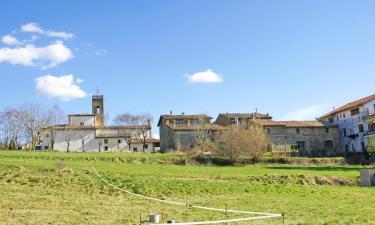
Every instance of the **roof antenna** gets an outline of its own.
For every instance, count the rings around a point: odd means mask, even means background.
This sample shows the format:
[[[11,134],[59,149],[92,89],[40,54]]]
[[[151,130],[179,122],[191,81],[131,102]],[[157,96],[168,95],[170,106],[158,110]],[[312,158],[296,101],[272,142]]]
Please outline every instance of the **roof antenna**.
[[[98,86],[96,89],[96,95],[99,95],[100,92]]]

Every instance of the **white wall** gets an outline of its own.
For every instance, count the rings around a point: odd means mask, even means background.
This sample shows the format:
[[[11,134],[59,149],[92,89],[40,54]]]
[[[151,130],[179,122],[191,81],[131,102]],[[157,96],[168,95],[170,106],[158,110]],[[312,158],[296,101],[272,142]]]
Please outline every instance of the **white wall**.
[[[345,145],[348,145],[348,152],[362,152],[362,141],[366,146],[367,142],[364,134],[368,131],[368,125],[366,120],[364,116],[367,114],[375,114],[375,100],[367,103],[359,107],[360,113],[359,115],[351,116],[350,110],[347,110],[334,115],[334,123],[338,124],[340,129],[339,128],[341,148],[345,151]],[[354,139],[348,137],[344,137],[344,128],[346,131],[347,136],[354,135],[358,134],[358,137]],[[364,132],[360,133],[359,126],[362,123],[364,127]]]
[[[129,148],[127,144],[123,138],[96,138],[95,129],[83,129],[79,130],[71,130],[66,134],[64,130],[57,130],[55,137],[54,150],[65,152],[67,151],[67,146],[66,135],[70,135],[69,152],[83,152],[83,150],[86,152],[99,152],[99,147],[101,152],[105,151],[106,147],[108,147],[108,151],[129,151]],[[50,146],[51,137],[50,130],[44,130],[41,137],[43,146]],[[141,143],[137,144],[131,144],[131,151],[133,151],[135,147],[139,153],[143,148]],[[147,143],[148,147],[145,151],[152,152],[154,148],[154,143]],[[117,133],[117,130],[107,130],[108,132],[112,131]],[[84,141],[84,150],[82,144],[82,138]],[[105,143],[105,139],[107,139],[108,143]],[[120,143],[117,141],[120,140]]]
[[[70,116],[70,126],[80,126],[80,123],[83,122],[84,124],[84,126],[95,126],[95,116]]]

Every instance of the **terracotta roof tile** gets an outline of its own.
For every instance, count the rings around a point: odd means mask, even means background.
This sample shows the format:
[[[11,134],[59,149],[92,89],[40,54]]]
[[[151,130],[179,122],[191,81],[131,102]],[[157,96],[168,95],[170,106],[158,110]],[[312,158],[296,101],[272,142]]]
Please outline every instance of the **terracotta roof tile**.
[[[358,107],[365,104],[366,103],[375,100],[375,94],[360,99],[349,103],[342,106],[320,117],[320,119],[323,119],[332,116],[336,114],[344,111],[349,110],[355,107]]]
[[[293,127],[333,127],[337,126],[329,123],[317,121],[282,121],[264,120],[259,120],[261,121],[256,121],[256,123],[262,126],[274,126]]]

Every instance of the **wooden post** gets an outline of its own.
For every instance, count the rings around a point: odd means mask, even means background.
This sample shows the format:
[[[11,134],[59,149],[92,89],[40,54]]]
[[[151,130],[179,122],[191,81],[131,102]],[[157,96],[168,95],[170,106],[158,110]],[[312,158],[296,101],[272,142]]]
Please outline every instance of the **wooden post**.
[[[226,209],[225,212],[227,221],[229,219],[228,214],[228,205],[226,202]],[[226,223],[227,225],[229,224],[227,223]]]
[[[286,214],[282,213],[283,223],[283,225],[285,225],[285,215]]]
[[[140,221],[139,224],[142,225],[142,214],[140,214],[139,221]]]
[[[148,200],[148,215],[150,215],[150,200]]]

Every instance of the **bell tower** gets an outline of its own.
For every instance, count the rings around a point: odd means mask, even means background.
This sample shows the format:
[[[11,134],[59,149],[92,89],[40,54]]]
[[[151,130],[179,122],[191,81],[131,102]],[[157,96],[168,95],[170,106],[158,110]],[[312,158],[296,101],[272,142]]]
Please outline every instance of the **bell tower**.
[[[96,115],[96,126],[104,126],[104,98],[102,94],[98,94],[100,93],[98,92],[94,95],[92,95],[92,114]]]

